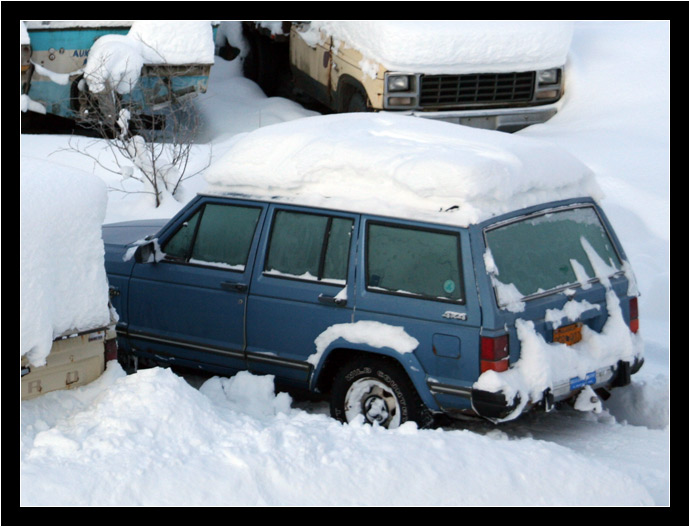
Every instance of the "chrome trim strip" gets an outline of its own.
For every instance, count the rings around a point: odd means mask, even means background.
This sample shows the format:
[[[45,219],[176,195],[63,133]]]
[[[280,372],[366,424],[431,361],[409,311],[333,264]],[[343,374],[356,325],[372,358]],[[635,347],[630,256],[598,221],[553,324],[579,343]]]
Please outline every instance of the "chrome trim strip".
[[[125,333],[128,338],[158,342],[171,345],[189,348],[231,357],[245,359],[245,353],[240,351],[225,348],[197,344],[187,341],[170,339],[144,333],[130,332]]]
[[[292,359],[285,359],[263,353],[251,352],[247,352],[247,360],[272,364],[289,367],[302,370],[309,372],[313,366],[309,363]]]
[[[278,365],[302,370],[308,372],[313,368],[310,363],[293,359],[286,359],[263,353],[251,352],[244,352],[227,348],[223,348],[198,344],[187,341],[171,339],[161,337],[149,334],[133,332],[127,332],[126,335],[129,338],[152,341],[203,351],[233,358]]]
[[[467,387],[462,387],[449,385],[438,383],[431,382],[427,382],[427,385],[432,392],[433,393],[448,395],[453,395],[468,398],[472,397],[471,396],[472,389]]]

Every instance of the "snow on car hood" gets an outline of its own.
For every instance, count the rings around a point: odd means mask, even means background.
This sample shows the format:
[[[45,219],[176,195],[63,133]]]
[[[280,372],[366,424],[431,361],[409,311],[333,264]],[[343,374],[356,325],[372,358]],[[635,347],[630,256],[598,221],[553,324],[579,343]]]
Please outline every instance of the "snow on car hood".
[[[573,33],[573,23],[548,21],[314,21],[303,35],[307,42],[316,42],[321,34],[333,37],[335,47],[341,43],[357,50],[367,58],[377,61],[389,70],[431,74],[528,71],[564,66]]]
[[[551,201],[589,196],[599,200],[601,193],[589,168],[564,150],[545,142],[500,132],[483,130],[447,123],[387,113],[373,114],[345,114],[309,117],[258,129],[250,133],[237,136],[227,152],[207,170],[206,177],[211,193],[237,193],[269,199],[277,196],[295,203],[399,217],[409,217],[464,226],[482,221],[496,215]]]
[[[137,220],[103,225],[102,232],[104,243],[116,245],[128,245],[158,232],[169,220],[163,219],[151,219],[147,220]]]

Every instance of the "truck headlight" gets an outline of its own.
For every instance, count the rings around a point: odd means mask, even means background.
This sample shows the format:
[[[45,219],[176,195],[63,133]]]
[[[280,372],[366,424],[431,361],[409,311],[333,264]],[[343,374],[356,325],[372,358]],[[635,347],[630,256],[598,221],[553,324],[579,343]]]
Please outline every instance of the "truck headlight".
[[[538,84],[556,84],[559,79],[559,71],[558,67],[553,69],[537,71],[537,78]]]
[[[392,75],[387,77],[387,87],[388,91],[408,91],[410,85],[409,81],[409,77],[405,75]]]

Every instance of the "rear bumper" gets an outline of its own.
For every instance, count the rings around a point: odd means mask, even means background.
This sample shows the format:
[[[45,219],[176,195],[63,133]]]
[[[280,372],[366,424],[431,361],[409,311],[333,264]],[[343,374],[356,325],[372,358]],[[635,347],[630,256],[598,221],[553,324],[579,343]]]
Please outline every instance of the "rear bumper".
[[[624,386],[631,382],[631,375],[637,372],[642,366],[644,359],[636,359],[632,364],[625,361],[620,361],[614,366],[599,369],[589,374],[583,378],[575,377],[560,383],[544,391],[539,399],[530,401],[524,404],[520,414],[536,406],[546,411],[550,411],[556,402],[566,400],[578,394],[583,387],[588,386],[594,389]],[[443,411],[451,415],[457,413],[461,408],[466,407],[468,398],[473,412],[479,416],[494,421],[503,420],[521,406],[522,402],[519,396],[514,397],[510,403],[502,392],[490,392],[473,388],[455,388],[448,385],[430,385],[431,390]],[[451,397],[457,400],[457,407],[449,401]]]

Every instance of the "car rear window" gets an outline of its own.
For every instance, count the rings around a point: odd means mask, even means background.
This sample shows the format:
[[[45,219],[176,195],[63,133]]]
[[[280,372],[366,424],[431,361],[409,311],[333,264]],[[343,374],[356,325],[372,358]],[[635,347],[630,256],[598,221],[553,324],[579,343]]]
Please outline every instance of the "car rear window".
[[[585,206],[530,216],[521,220],[509,222],[485,229],[485,240],[495,266],[494,276],[500,284],[513,285],[523,298],[580,283],[585,284],[603,274],[610,276],[621,269],[621,261],[612,242],[595,209],[589,206]]]

